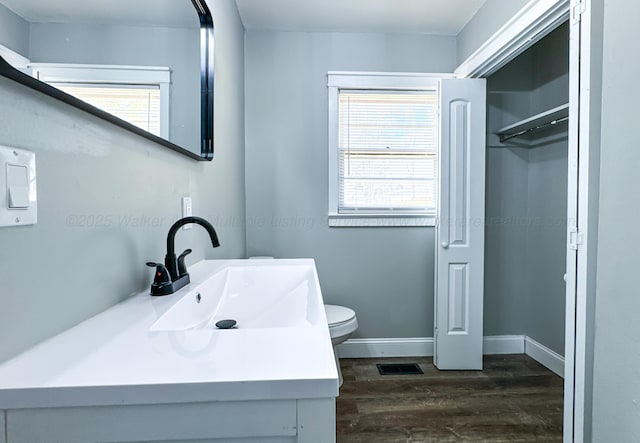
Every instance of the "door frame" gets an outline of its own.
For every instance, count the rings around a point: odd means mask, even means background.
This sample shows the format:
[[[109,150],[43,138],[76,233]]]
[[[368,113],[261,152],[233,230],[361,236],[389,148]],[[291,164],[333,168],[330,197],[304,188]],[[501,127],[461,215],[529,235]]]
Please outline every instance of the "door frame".
[[[564,412],[563,439],[565,443],[584,441],[589,434],[590,412],[590,389],[587,385],[591,363],[589,359],[590,337],[593,333],[589,318],[593,315],[593,305],[595,286],[594,273],[597,232],[597,188],[599,155],[597,125],[589,123],[597,121],[597,104],[590,94],[590,86],[599,79],[593,79],[591,69],[591,43],[593,39],[591,0],[531,0],[454,71],[458,78],[488,77],[526,50],[564,22],[570,21],[569,88],[569,137],[568,160],[567,237],[564,394]]]

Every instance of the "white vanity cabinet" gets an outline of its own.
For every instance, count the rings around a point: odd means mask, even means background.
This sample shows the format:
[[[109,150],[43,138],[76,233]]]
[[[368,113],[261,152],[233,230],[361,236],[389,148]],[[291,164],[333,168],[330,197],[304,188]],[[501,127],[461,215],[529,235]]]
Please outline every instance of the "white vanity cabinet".
[[[235,443],[253,442],[272,443],[329,443],[335,441],[335,398],[322,399],[276,400],[233,402],[210,402],[183,404],[137,405],[117,406],[45,408],[8,410],[0,417],[0,424],[6,420],[6,431],[0,434],[0,443],[28,443],[151,442],[225,442],[231,439]]]

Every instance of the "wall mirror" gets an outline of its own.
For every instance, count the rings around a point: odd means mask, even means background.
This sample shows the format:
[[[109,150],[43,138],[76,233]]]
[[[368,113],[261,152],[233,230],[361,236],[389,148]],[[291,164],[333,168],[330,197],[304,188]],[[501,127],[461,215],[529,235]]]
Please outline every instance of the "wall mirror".
[[[88,112],[197,160],[211,160],[213,155],[213,20],[205,0],[58,0],[0,0],[0,74],[13,80]]]

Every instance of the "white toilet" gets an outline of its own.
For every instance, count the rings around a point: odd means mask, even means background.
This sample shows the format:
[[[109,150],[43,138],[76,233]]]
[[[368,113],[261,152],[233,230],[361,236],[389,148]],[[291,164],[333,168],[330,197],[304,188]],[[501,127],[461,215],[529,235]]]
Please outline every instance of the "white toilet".
[[[336,346],[350,338],[356,330],[358,326],[356,315],[352,309],[341,306],[324,304],[325,310],[331,338],[333,346],[335,360],[339,377],[339,386],[342,386],[343,380]]]

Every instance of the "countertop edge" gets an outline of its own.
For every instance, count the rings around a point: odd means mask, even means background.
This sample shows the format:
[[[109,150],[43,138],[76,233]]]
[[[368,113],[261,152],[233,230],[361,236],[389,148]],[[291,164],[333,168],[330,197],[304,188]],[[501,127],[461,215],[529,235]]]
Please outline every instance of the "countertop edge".
[[[23,389],[9,389],[0,391],[0,410],[32,409],[37,408],[122,406],[172,404],[211,402],[233,402],[325,398],[338,397],[337,379],[321,379],[319,380],[290,380],[256,381],[242,383],[244,389],[238,389],[239,382],[195,383],[183,383],[159,385],[88,386],[74,387],[50,387]]]

